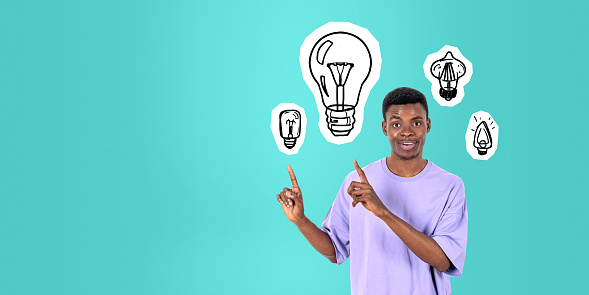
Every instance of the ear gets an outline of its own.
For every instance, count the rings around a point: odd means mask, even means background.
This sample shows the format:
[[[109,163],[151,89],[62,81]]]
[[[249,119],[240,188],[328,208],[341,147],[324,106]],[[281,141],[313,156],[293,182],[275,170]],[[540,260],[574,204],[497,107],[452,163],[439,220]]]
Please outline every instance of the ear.
[[[382,121],[382,127],[383,133],[385,136],[389,136],[387,134],[387,125],[385,121]]]
[[[431,129],[431,121],[429,117],[427,119],[427,124],[426,122],[427,128],[427,132],[425,133],[429,133],[429,132]]]

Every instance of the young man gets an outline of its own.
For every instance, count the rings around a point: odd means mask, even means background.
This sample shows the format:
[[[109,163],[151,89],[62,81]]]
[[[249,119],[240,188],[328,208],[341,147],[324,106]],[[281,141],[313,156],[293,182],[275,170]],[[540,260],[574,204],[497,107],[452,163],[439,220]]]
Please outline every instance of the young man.
[[[383,132],[388,138],[391,148],[390,155],[367,166],[362,170],[354,159],[355,170],[346,177],[320,229],[304,215],[302,194],[291,166],[287,167],[294,188],[285,188],[277,197],[287,218],[294,223],[314,248],[332,262],[340,264],[350,256],[351,294],[450,294],[450,276],[461,276],[463,267],[467,241],[467,210],[463,183],[460,178],[444,170],[422,157],[426,136],[431,128],[426,98],[420,91],[403,87],[389,92],[383,102]]]

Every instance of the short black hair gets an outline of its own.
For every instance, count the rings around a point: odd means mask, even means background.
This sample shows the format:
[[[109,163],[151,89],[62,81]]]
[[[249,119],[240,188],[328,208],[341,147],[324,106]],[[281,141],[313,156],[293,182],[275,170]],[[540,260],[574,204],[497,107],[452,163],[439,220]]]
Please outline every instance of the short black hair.
[[[382,108],[383,120],[387,121],[386,120],[386,113],[391,105],[403,105],[408,104],[421,103],[424,108],[426,112],[426,118],[428,118],[429,114],[427,102],[425,95],[419,91],[408,87],[400,87],[388,93],[385,97],[383,101]]]

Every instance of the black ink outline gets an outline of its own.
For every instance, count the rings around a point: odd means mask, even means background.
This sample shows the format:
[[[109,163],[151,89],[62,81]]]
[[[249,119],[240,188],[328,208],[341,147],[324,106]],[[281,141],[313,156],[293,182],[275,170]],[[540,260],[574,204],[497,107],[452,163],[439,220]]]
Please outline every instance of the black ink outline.
[[[482,120],[477,126],[475,130],[474,129],[473,145],[477,150],[479,155],[486,155],[488,149],[492,148],[493,144],[493,141],[491,133],[487,124],[486,121]],[[484,131],[484,136],[488,139],[488,143],[484,140],[477,140],[477,139]],[[476,116],[475,119],[476,121]]]
[[[447,101],[449,101],[456,97],[457,93],[458,84],[458,80],[466,74],[466,68],[465,64],[461,61],[455,58],[452,51],[447,51],[447,53],[440,59],[433,62],[430,68],[430,73],[438,80],[440,88],[439,89],[439,95]],[[455,67],[458,69],[463,67],[463,72],[457,74],[454,69],[453,64],[453,59],[459,63]],[[449,54],[451,58],[447,58]],[[443,62],[443,68],[441,67]]]
[[[355,119],[355,110],[357,103],[354,105],[346,105],[342,96],[342,103],[339,105],[334,105],[326,106],[325,101],[324,92],[327,97],[329,96],[325,82],[325,76],[321,75],[318,80],[315,74],[312,70],[313,54],[315,52],[315,48],[321,43],[320,47],[317,50],[317,55],[323,48],[326,43],[330,42],[329,46],[323,53],[323,57],[320,63],[319,60],[319,56],[317,56],[317,62],[321,65],[323,64],[325,56],[333,44],[333,42],[329,40],[321,41],[332,35],[339,34],[344,34],[357,38],[364,46],[368,54],[369,62],[367,75],[361,83],[359,88],[357,101],[359,102],[363,86],[370,76],[372,69],[373,56],[370,50],[366,43],[359,37],[352,33],[344,31],[335,31],[327,34],[319,38],[315,43],[309,53],[309,71],[313,79],[320,89],[321,98],[323,104],[326,109],[325,113],[327,117],[326,119],[327,127],[334,136],[348,136],[354,127]],[[337,96],[339,92],[343,96],[343,84],[342,87],[341,92],[336,90],[336,102],[338,101]],[[353,68],[353,64],[341,60],[341,63],[351,64]],[[332,70],[330,70],[335,82],[335,77]],[[347,75],[345,80],[344,85],[347,80]],[[338,84],[336,80],[336,85]]]
[[[284,144],[286,148],[291,149],[296,145],[296,141],[300,136],[301,132],[302,118],[301,114],[298,110],[294,109],[287,109],[289,110],[284,110],[279,113],[278,124],[279,122],[279,134],[284,140]],[[282,123],[282,116],[288,112],[294,112],[295,118],[299,121],[298,128],[298,136],[294,137],[294,136],[289,137],[287,134],[287,137],[283,136]],[[289,135],[292,135],[293,130],[292,129],[292,125],[290,125],[291,129],[289,129]],[[287,120],[287,122],[289,121],[291,120]]]

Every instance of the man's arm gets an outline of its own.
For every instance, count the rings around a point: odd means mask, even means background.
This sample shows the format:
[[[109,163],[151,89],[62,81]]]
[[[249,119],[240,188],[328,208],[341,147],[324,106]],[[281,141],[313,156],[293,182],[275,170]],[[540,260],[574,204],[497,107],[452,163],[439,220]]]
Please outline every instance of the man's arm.
[[[299,230],[307,240],[313,247],[317,251],[333,263],[337,262],[334,245],[329,235],[319,228],[304,215],[304,210],[302,194],[292,168],[288,164],[287,167],[293,187],[292,189],[286,188],[279,194],[277,194],[277,200],[281,205],[284,213],[287,218],[296,225]]]
[[[307,240],[313,247],[316,250],[325,257],[332,263],[337,263],[336,255],[334,246],[332,241],[328,234],[320,229],[312,222],[304,215],[302,221],[295,223],[300,232],[304,235]]]
[[[392,213],[382,202],[376,194],[367,179],[364,173],[354,159],[354,164],[359,175],[361,182],[352,181],[348,189],[348,194],[355,200],[351,203],[354,208],[359,202],[376,216],[382,219],[415,255],[441,272],[446,271],[451,265],[450,261],[441,248],[434,239],[418,231],[410,225]]]

